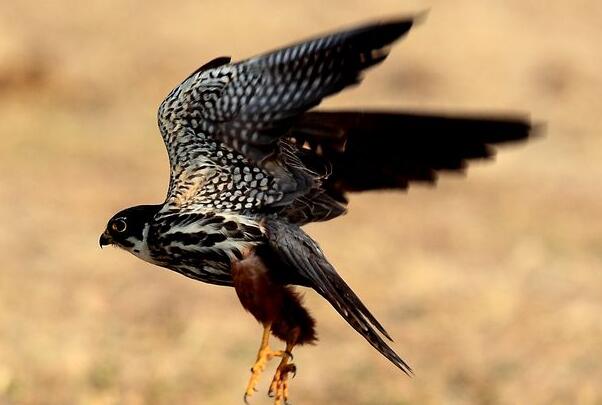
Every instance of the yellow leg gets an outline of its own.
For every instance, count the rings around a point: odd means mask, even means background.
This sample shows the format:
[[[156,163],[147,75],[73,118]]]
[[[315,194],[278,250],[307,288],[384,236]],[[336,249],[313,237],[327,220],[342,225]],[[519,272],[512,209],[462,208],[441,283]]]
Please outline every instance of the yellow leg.
[[[273,357],[283,357],[285,352],[279,351],[272,351],[269,346],[269,339],[271,331],[271,324],[265,324],[261,344],[258,352],[256,361],[251,370],[251,375],[244,396],[245,403],[248,403],[248,397],[252,396],[255,391],[257,391],[255,387],[259,381],[259,379],[267,364]]]
[[[288,398],[288,386],[289,374],[293,372],[293,378],[296,373],[296,367],[293,363],[289,363],[289,360],[292,360],[292,350],[294,346],[293,344],[287,344],[286,349],[282,354],[282,359],[277,369],[269,389],[268,394],[269,396],[273,396],[275,400],[274,405],[280,405],[287,404]]]

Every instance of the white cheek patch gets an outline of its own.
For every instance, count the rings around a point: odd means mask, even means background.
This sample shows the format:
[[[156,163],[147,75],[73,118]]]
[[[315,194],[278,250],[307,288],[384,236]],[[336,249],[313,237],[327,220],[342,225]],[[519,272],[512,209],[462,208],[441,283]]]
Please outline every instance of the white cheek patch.
[[[147,223],[143,231],[143,240],[140,240],[132,236],[126,239],[130,243],[134,246],[125,249],[137,257],[143,260],[154,264],[150,251],[146,242],[148,233],[149,227]]]
[[[133,237],[130,237],[126,240],[134,245],[126,249],[136,256],[148,262],[153,262],[147,245],[145,241],[142,241]]]

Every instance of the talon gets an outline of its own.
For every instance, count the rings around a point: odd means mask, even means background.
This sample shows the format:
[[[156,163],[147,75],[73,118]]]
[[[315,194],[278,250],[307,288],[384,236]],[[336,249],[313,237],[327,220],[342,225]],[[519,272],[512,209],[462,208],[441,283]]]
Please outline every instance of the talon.
[[[289,387],[289,380],[292,373],[292,378],[296,377],[297,367],[290,361],[294,358],[292,350],[295,344],[288,342],[285,350],[278,351],[274,351],[269,348],[268,343],[271,328],[270,325],[265,325],[264,332],[261,345],[258,352],[256,361],[251,370],[251,375],[243,399],[245,404],[249,405],[249,398],[257,391],[256,386],[259,381],[259,377],[265,369],[268,362],[274,357],[281,357],[281,361],[277,368],[267,393],[270,398],[274,398],[274,405],[291,405],[288,401]]]
[[[256,385],[258,384],[260,377],[268,362],[274,357],[283,357],[283,352],[279,351],[273,351],[269,348],[268,343],[271,328],[270,325],[265,325],[261,344],[257,356],[256,363],[250,368],[251,375],[248,382],[243,399],[244,399],[245,404],[249,405],[248,398],[251,397],[257,390]]]
[[[288,404],[289,376],[291,373],[296,376],[296,366],[292,363],[288,363],[289,356],[283,356],[282,360],[277,369],[274,376],[268,392],[268,397],[275,398],[274,405]]]

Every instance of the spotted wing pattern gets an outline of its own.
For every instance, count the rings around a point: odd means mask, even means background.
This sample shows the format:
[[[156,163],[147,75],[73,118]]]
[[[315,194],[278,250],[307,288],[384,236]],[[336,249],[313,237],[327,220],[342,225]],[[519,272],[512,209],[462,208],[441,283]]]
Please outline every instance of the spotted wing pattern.
[[[306,167],[300,160],[296,149],[286,137],[296,118],[308,109],[320,103],[323,98],[359,81],[362,70],[381,62],[387,55],[387,46],[407,32],[412,25],[412,19],[370,25],[313,39],[233,64],[228,63],[228,58],[221,58],[198,70],[170,93],[159,108],[159,126],[169,153],[171,168],[170,186],[164,212],[209,207],[232,211],[258,211],[265,206],[285,206],[319,188],[321,177]],[[336,208],[326,195],[318,195],[311,199],[321,205]]]

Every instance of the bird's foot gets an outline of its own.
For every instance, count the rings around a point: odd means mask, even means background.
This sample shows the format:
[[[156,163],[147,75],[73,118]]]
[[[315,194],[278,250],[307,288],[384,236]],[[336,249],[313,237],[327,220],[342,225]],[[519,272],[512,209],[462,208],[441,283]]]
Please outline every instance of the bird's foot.
[[[269,397],[274,397],[274,405],[284,405],[288,404],[288,394],[289,374],[293,373],[293,378],[296,373],[296,365],[288,362],[291,357],[290,352],[284,352],[282,360],[276,371],[268,392]]]
[[[284,357],[284,351],[275,351],[271,350],[267,345],[266,347],[262,347],[258,353],[257,359],[255,363],[251,369],[251,376],[248,383],[244,396],[244,402],[248,404],[248,398],[254,394],[257,391],[256,386],[259,381],[261,375],[265,368],[267,364],[272,358],[277,357]]]

